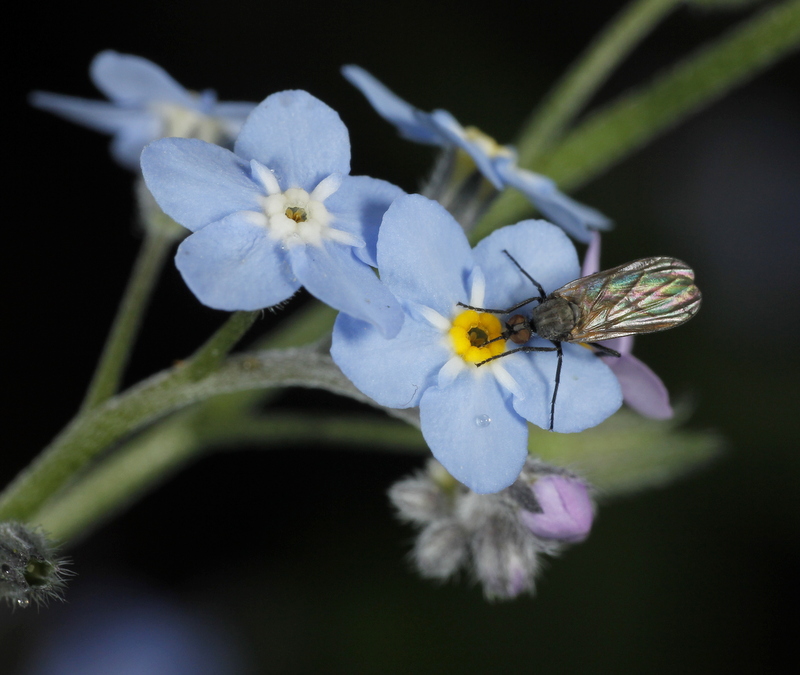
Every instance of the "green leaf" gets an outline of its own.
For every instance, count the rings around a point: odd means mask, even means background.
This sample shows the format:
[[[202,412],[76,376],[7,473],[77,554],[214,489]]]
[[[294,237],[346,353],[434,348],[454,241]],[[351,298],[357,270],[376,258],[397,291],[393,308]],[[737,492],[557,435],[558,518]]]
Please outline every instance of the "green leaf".
[[[719,454],[724,443],[716,433],[701,431],[691,431],[679,428],[683,416],[673,420],[659,421],[645,418],[627,409],[623,409],[601,424],[578,434],[558,434],[531,427],[529,439],[529,453],[554,464],[572,469],[584,476],[597,488],[602,496],[617,496],[665,484],[690,471],[697,470]]]

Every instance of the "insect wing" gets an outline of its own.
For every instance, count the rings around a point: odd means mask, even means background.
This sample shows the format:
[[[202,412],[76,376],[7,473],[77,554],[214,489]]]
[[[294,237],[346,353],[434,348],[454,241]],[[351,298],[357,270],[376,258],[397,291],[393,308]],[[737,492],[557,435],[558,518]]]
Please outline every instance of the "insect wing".
[[[552,296],[565,298],[581,308],[581,317],[570,333],[569,341],[594,342],[635,334],[660,331],[682,324],[698,312],[702,296],[694,281],[694,271],[680,260],[668,257],[651,257],[641,259],[573,281],[553,292]]]

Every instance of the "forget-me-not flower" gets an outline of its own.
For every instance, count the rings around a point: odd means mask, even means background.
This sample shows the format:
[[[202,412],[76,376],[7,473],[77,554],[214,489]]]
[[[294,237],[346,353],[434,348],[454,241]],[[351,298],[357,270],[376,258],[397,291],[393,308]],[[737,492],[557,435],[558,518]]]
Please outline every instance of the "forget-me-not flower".
[[[463,150],[470,157],[481,174],[499,191],[510,186],[521,192],[548,219],[561,227],[577,240],[587,244],[593,230],[610,228],[612,222],[597,210],[582,204],[562,193],[551,179],[517,166],[515,151],[511,147],[498,144],[495,140],[475,127],[463,127],[449,112],[439,109],[429,113],[417,109],[398,97],[369,73],[358,66],[349,65],[342,68],[343,76],[360,90],[379,114],[394,125],[403,137],[416,142]]]
[[[404,318],[398,303],[374,273],[377,238],[381,217],[393,199],[405,193],[399,188],[377,178],[349,176],[350,150],[348,131],[335,111],[305,91],[285,91],[268,96],[249,116],[236,142],[235,152],[195,139],[165,138],[148,145],[142,154],[142,171],[148,187],[164,212],[193,232],[179,247],[175,262],[191,290],[205,305],[222,310],[250,310],[277,305],[292,296],[301,286],[329,305],[377,327],[388,338],[397,333]]]
[[[654,419],[668,419],[675,415],[669,401],[669,394],[661,379],[645,364],[632,354],[634,335],[603,341],[603,345],[620,353],[620,357],[600,356],[609,366],[620,382],[624,403],[642,415]],[[587,276],[600,271],[600,233],[593,233],[592,239],[586,252],[581,272],[581,276]]]
[[[506,250],[547,290],[554,290],[580,276],[576,249],[560,229],[547,222],[530,220],[497,230],[471,250],[462,228],[442,206],[417,194],[399,197],[385,214],[379,234],[377,257],[382,280],[402,305],[407,317],[397,337],[388,341],[370,325],[341,313],[335,324],[331,353],[335,362],[360,390],[384,406],[399,408],[419,406],[422,432],[434,455],[454,477],[478,493],[496,492],[515,482],[527,455],[527,420],[548,429],[556,368],[556,352],[521,352],[476,365],[505,351],[505,340],[493,340],[503,333],[502,317],[463,308],[458,302],[478,307],[506,308],[536,294],[534,287],[502,251]],[[573,432],[597,425],[621,405],[620,386],[610,369],[589,350],[574,344],[563,344],[563,367],[556,405],[554,431]],[[552,343],[534,337],[528,345],[553,348]]]
[[[214,90],[208,89],[196,94],[186,90],[161,68],[145,58],[107,50],[96,54],[90,66],[90,76],[96,87],[108,97],[109,101],[99,101],[40,91],[31,93],[30,101],[32,105],[94,130],[114,135],[110,151],[115,160],[128,169],[138,171],[140,154],[145,145],[154,140],[165,137],[197,138],[221,145],[231,145],[246,118],[257,104],[246,102],[218,102]]]

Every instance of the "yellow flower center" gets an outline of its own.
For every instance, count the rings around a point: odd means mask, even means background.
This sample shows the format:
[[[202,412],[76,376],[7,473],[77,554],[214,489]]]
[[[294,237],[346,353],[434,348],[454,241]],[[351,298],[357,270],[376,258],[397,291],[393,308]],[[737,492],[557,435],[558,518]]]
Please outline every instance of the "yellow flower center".
[[[492,158],[500,156],[508,157],[512,157],[513,153],[508,147],[501,145],[493,138],[474,126],[468,126],[464,128],[464,135],[466,139],[474,143],[490,157]]]
[[[453,321],[449,333],[455,352],[469,363],[478,363],[503,353],[505,349],[505,340],[499,339],[503,331],[502,325],[497,316],[487,313],[479,313],[473,310],[466,310],[458,315]]]

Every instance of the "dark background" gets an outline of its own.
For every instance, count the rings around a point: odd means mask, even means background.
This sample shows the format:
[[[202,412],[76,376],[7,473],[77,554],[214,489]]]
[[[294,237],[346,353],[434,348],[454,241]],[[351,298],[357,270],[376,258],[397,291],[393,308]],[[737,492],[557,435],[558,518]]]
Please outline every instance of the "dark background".
[[[536,598],[487,605],[478,589],[463,583],[437,587],[416,577],[405,560],[412,532],[395,522],[384,494],[389,485],[421,464],[418,457],[361,454],[333,448],[247,450],[206,457],[69,552],[77,574],[64,603],[44,609],[0,613],[0,670],[13,673],[46,672],[31,665],[50,650],[87,651],[114,608],[123,614],[142,604],[172,627],[191,620],[221,642],[224,666],[205,665],[214,673],[505,672],[577,673],[772,672],[796,653],[795,603],[800,545],[797,354],[800,223],[800,113],[796,55],[719,102],[585,187],[577,196],[614,218],[618,228],[604,240],[604,267],[647,255],[678,256],[694,265],[704,296],[703,312],[681,330],[638,341],[636,353],[659,373],[676,397],[688,397],[696,407],[690,426],[720,430],[730,446],[718,462],[672,486],[604,504],[590,539],[544,570]],[[354,173],[382,177],[414,192],[431,164],[432,150],[402,141],[337,73],[341,63],[360,63],[407,100],[426,110],[440,107],[508,143],[543,93],[623,2],[491,2],[480,13],[456,2],[357,3],[177,2],[121,0],[100,11],[67,4],[13,10],[15,57],[7,62],[4,239],[4,430],[0,483],[13,477],[70,419],[79,404],[139,244],[132,214],[131,177],[107,156],[108,139],[26,107],[26,92],[37,89],[97,98],[86,71],[93,55],[106,47],[151,58],[190,89],[215,88],[223,100],[258,100],[282,88],[305,88],[340,112],[351,133]],[[224,314],[200,307],[169,264],[129,371],[131,383],[188,354],[222,321]],[[608,83],[597,100],[606,100],[737,21],[741,16],[681,9],[665,22]],[[333,398],[295,391],[283,405],[337,406]],[[202,672],[187,666],[164,673]]]

